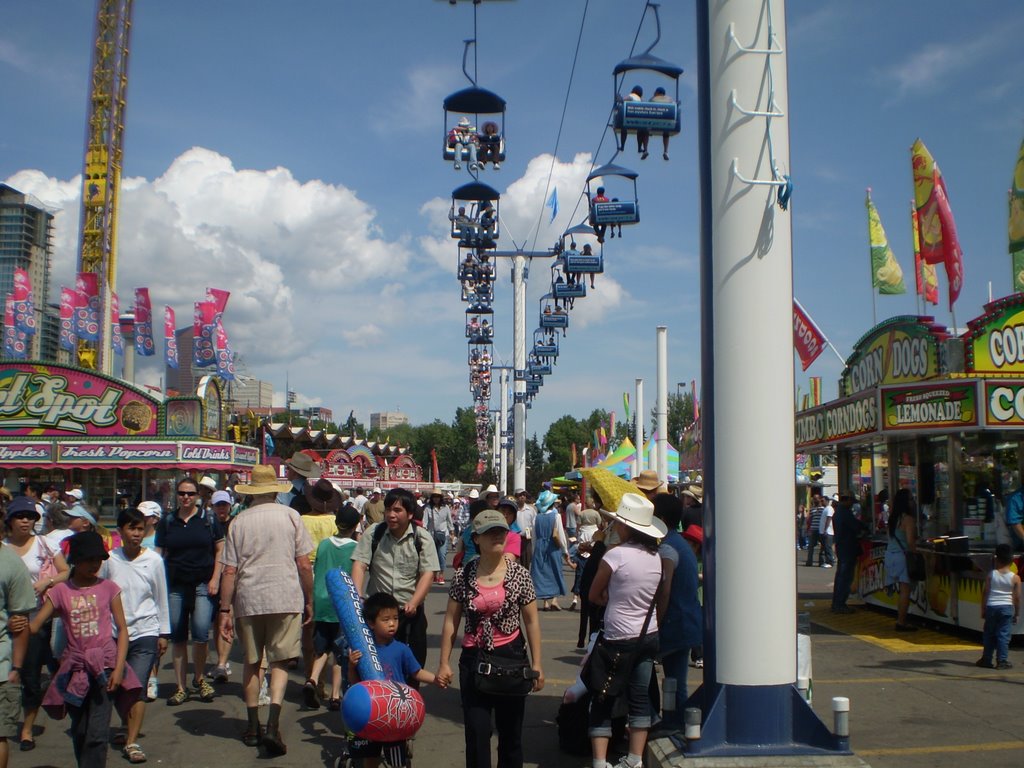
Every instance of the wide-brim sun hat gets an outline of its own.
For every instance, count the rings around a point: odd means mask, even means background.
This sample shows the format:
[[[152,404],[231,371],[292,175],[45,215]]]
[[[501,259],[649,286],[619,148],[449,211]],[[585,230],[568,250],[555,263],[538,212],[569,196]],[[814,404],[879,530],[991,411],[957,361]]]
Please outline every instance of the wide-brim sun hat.
[[[655,470],[644,469],[633,482],[636,487],[643,491],[654,491],[661,487],[662,483]]]
[[[557,495],[550,491],[544,490],[538,496],[535,505],[539,513],[547,512],[558,500]]]
[[[322,478],[311,484],[307,483],[304,489],[304,495],[313,510],[323,513],[334,513],[342,506],[342,498],[341,494],[330,481]]]
[[[622,498],[615,512],[611,513],[606,510],[601,510],[613,519],[639,532],[655,538],[661,538],[667,535],[668,530],[664,522],[654,517],[654,505],[645,497],[638,494],[626,493]]]
[[[11,501],[6,508],[6,518],[8,522],[14,518],[19,517],[28,518],[37,521],[41,517],[36,507],[36,502],[26,496],[19,496]]]
[[[251,471],[251,482],[247,484],[238,483],[235,490],[240,494],[257,496],[273,493],[279,493],[291,490],[292,486],[291,482],[279,480],[274,467],[267,465],[257,465]]]
[[[204,476],[199,480],[198,485],[206,488],[212,491],[217,491],[217,485],[216,481],[212,478],[208,476]]]
[[[703,500],[703,488],[699,485],[692,485],[682,491],[681,495],[688,497],[701,504]]]
[[[470,490],[470,491],[467,498],[474,499],[474,500],[479,498],[480,494],[478,490],[474,488]]]
[[[93,525],[97,525],[97,519],[90,511],[79,505],[75,505],[65,510],[65,514],[69,517],[75,517],[85,519]]]
[[[304,453],[300,452],[293,455],[285,464],[298,474],[309,479],[315,479],[320,477],[321,473],[321,468],[311,457]]]
[[[496,494],[496,495],[500,493],[495,485],[491,483],[481,494],[485,496],[492,494]]]

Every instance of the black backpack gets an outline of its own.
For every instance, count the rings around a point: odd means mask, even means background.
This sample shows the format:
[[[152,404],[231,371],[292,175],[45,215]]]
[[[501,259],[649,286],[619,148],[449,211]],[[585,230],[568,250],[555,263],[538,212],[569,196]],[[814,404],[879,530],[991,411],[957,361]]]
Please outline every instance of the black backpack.
[[[371,556],[370,560],[371,564],[374,555],[381,541],[388,530],[386,523],[382,522],[377,524],[373,532],[371,542]],[[414,526],[414,541],[416,549],[418,564],[422,553],[422,543],[415,527],[417,527],[414,522],[410,522],[410,525]]]

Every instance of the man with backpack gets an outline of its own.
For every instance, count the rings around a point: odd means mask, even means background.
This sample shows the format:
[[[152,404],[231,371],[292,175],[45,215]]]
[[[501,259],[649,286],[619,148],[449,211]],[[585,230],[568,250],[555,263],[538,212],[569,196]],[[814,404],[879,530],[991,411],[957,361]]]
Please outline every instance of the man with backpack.
[[[427,621],[424,608],[424,601],[434,580],[434,575],[440,568],[432,536],[421,526],[414,524],[413,520],[417,513],[416,501],[409,491],[399,488],[388,491],[385,499],[384,521],[370,526],[360,539],[352,556],[352,578],[362,596],[382,592],[393,595],[400,603],[399,624],[396,639],[409,645],[420,664],[425,665],[427,643],[426,639]]]

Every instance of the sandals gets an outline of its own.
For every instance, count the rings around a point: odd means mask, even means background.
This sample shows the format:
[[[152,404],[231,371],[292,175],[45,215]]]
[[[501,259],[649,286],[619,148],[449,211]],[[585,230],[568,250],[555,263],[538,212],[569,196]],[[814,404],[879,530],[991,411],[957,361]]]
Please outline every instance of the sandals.
[[[215,691],[208,681],[204,679],[192,680],[192,687],[198,694],[200,701],[205,702],[212,702],[215,695]]]
[[[167,706],[178,706],[184,703],[190,699],[190,694],[185,690],[180,688],[166,700]]]
[[[124,746],[122,752],[124,756],[130,763],[137,764],[144,763],[147,761],[147,757],[138,743],[131,743]]]

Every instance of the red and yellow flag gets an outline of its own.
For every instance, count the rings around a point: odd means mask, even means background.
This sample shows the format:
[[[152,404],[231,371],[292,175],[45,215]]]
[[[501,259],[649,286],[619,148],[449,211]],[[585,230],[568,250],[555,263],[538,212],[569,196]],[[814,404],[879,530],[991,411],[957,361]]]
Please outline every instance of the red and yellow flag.
[[[912,167],[915,191],[915,204],[918,214],[918,229],[920,237],[920,251],[923,260],[930,264],[944,264],[949,284],[949,303],[951,308],[961,292],[964,277],[962,251],[960,247],[944,181],[938,166],[921,140],[917,138],[912,147]]]
[[[938,305],[938,285],[936,267],[924,261],[921,256],[919,244],[918,221],[917,211],[912,201],[911,206],[912,226],[915,262],[916,293],[922,296],[926,302],[934,305]]]

